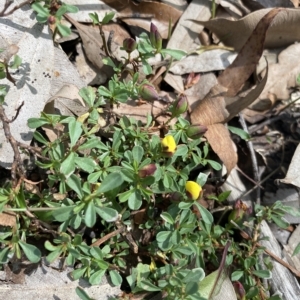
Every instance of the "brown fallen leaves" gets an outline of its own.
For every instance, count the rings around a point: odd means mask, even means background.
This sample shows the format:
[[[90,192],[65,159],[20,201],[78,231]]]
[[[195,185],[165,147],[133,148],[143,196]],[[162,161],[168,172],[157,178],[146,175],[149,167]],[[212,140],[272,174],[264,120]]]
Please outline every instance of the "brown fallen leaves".
[[[218,78],[218,82],[210,91],[206,96],[191,113],[191,120],[193,124],[199,123],[207,126],[208,130],[205,135],[212,148],[218,155],[223,162],[227,170],[228,175],[237,163],[237,157],[228,129],[223,125],[255,100],[262,91],[266,83],[267,73],[260,83],[244,97],[238,97],[234,98],[254,71],[263,51],[267,31],[275,16],[284,9],[277,8],[270,11],[260,20],[247,41],[241,49],[238,55],[234,61]]]

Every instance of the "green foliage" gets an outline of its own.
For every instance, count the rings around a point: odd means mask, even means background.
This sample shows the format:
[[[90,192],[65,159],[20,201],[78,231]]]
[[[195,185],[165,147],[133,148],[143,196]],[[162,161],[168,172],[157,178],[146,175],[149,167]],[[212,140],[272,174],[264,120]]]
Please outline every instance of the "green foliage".
[[[39,23],[47,23],[52,26],[54,26],[55,30],[57,29],[62,36],[67,36],[71,34],[71,32],[70,28],[66,26],[61,23],[62,16],[66,13],[74,13],[78,12],[78,8],[75,6],[64,3],[60,5],[57,4],[56,1],[45,1],[43,5],[39,2],[34,2],[31,6],[33,10],[37,13],[36,18]]]
[[[232,224],[220,224],[215,215],[197,201],[202,197],[201,191],[211,170],[221,170],[222,165],[210,159],[210,145],[201,137],[208,128],[200,125],[192,125],[180,115],[188,109],[187,99],[179,98],[168,107],[169,118],[162,128],[158,128],[155,119],[149,115],[145,124],[138,120],[124,116],[116,119],[114,123],[107,124],[107,119],[112,119],[110,107],[132,100],[142,99],[148,101],[153,101],[159,98],[155,88],[137,72],[141,66],[145,76],[151,74],[152,69],[147,60],[158,54],[173,59],[180,59],[186,54],[181,50],[163,49],[163,41],[156,27],[151,25],[150,36],[143,33],[136,42],[129,39],[126,44],[128,56],[118,63],[108,55],[103,62],[114,70],[114,74],[106,86],[82,88],[79,93],[86,105],[87,112],[78,117],[41,113],[40,118],[28,119],[28,127],[35,129],[34,138],[40,147],[36,165],[43,175],[43,181],[38,192],[29,189],[23,181],[17,188],[7,184],[0,188],[0,211],[13,211],[16,215],[16,225],[12,228],[2,226],[0,232],[0,263],[6,263],[14,256],[21,259],[22,253],[34,264],[40,260],[41,252],[35,245],[29,244],[27,240],[41,237],[38,229],[32,225],[28,212],[33,213],[40,226],[51,228],[53,236],[48,235],[44,247],[48,252],[46,260],[50,263],[63,256],[66,265],[76,267],[71,275],[74,280],[84,278],[92,285],[99,285],[104,275],[109,275],[112,285],[119,285],[125,280],[133,293],[163,291],[168,299],[208,299],[217,285],[221,286],[226,272],[230,272],[231,281],[240,283],[245,290],[246,299],[258,299],[264,291],[262,280],[270,278],[272,265],[266,258],[264,269],[259,258],[265,249],[258,246],[259,238],[236,240],[235,229]],[[32,8],[37,14],[37,22],[53,25],[63,36],[71,32],[59,22],[65,13],[78,11],[74,6],[63,4],[53,8],[50,1],[32,3]],[[272,221],[284,229],[288,224],[283,217],[285,213],[300,214],[277,201],[272,207],[255,206],[255,218],[248,219],[254,237],[259,236],[259,227],[262,220]],[[101,21],[96,13],[90,15],[94,24],[101,26],[110,22],[114,17],[114,13],[108,13]],[[220,208],[225,207],[230,190],[207,198],[215,200]],[[186,182],[192,180],[200,190],[191,201],[186,192]],[[244,229],[242,218],[236,219],[244,207],[240,204],[234,207],[231,220],[238,223],[239,229]],[[50,141],[43,130],[44,126],[54,131],[61,127],[56,139]],[[226,247],[227,252],[225,269],[220,269],[220,255]],[[77,288],[76,293],[83,300],[91,299],[82,289]],[[0,100],[2,105],[7,90],[0,86]],[[247,134],[234,128],[229,129],[247,140]],[[17,67],[22,61],[16,56],[10,67]],[[6,66],[0,64],[0,76],[4,76]],[[167,139],[152,133],[159,130]],[[130,78],[122,79],[125,71],[130,74]],[[300,253],[299,244],[294,254]],[[88,238],[87,231],[94,232]],[[138,52],[136,56],[130,55],[134,51]]]

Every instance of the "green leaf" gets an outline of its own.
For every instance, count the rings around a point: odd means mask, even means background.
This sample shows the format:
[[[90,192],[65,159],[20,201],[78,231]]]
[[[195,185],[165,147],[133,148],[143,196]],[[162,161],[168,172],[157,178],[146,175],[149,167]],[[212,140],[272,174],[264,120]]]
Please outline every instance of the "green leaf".
[[[246,141],[250,139],[251,137],[247,132],[239,128],[231,126],[227,126],[228,129],[233,133],[237,135],[242,139]]]
[[[115,270],[110,270],[109,273],[112,284],[116,286],[120,285],[122,282],[122,278],[119,273]]]
[[[226,200],[231,193],[231,191],[226,191],[224,192],[219,195],[218,194],[218,198],[217,196],[219,202],[222,202]]]
[[[92,285],[98,285],[100,284],[102,279],[105,274],[106,270],[99,270],[97,271],[91,275],[89,279],[89,283]]]
[[[93,300],[86,292],[85,290],[78,286],[78,288],[77,286],[75,290],[76,292],[76,293],[81,300]]]
[[[222,167],[221,164],[220,164],[215,161],[206,159],[205,161],[210,164],[210,165],[213,169],[219,171],[217,170],[221,170]]]
[[[298,243],[298,244],[294,250],[292,256],[296,255],[300,253],[300,243]]]
[[[3,264],[8,262],[8,257],[10,252],[10,248],[6,247],[0,250],[0,264]]]
[[[76,154],[73,152],[71,152],[65,159],[61,164],[60,168],[60,172],[65,175],[66,179],[70,177],[70,175],[74,173],[75,169],[75,160]]]
[[[110,13],[106,13],[104,17],[105,18],[103,18],[101,23],[103,24],[107,24],[108,23],[114,18],[115,14],[114,12],[108,12]]]
[[[34,2],[31,6],[32,9],[38,13],[38,15],[43,16],[41,17],[46,17],[50,16],[50,11],[45,7],[39,3]]]
[[[100,86],[98,89],[98,93],[103,96],[109,98],[111,98],[112,97],[112,93],[105,87],[104,86]]]
[[[268,279],[272,278],[272,275],[270,271],[268,270],[256,270],[252,272],[255,276],[260,277],[258,278]]]
[[[93,22],[93,25],[96,25],[100,23],[100,21],[97,13],[95,12],[93,13],[89,13],[89,16]]]
[[[172,216],[167,212],[162,212],[164,213],[160,213],[162,214],[160,215],[162,219],[166,222],[170,224],[174,224],[175,221],[174,220]]]
[[[140,190],[136,189],[130,194],[130,195],[128,199],[128,204],[129,208],[133,210],[137,210],[141,207],[142,203],[142,198]]]
[[[17,69],[22,63],[22,59],[17,55],[15,55],[14,58],[13,62],[8,66],[13,69]]]
[[[174,59],[179,60],[188,54],[185,51],[172,49],[163,49],[160,51],[164,56],[169,55],[174,58]]]
[[[36,263],[40,261],[41,257],[41,252],[36,246],[28,244],[20,240],[19,240],[18,244],[20,245],[24,253],[30,262],[31,261],[32,263]]]
[[[174,156],[185,156],[188,152],[188,147],[186,145],[182,144],[183,145],[178,145],[175,154],[174,152]]]
[[[86,267],[82,267],[84,268],[77,269],[73,271],[72,271],[71,275],[74,280],[76,280],[82,277],[86,271],[87,268]]]
[[[159,232],[156,236],[156,240],[159,242],[162,242],[170,238],[171,238],[172,232],[168,231],[163,231]]]
[[[66,182],[69,187],[76,192],[80,199],[83,197],[83,194],[81,186],[81,182],[79,178],[74,174],[72,174],[67,180]]]
[[[144,149],[140,146],[134,146],[132,150],[133,158],[138,164],[140,163],[143,157],[144,153]]]
[[[281,228],[283,228],[283,229],[288,227],[290,225],[289,222],[288,222],[282,217],[278,217],[274,215],[271,215],[271,218],[273,222]]]
[[[48,263],[52,263],[54,261],[61,255],[63,251],[61,247],[58,248],[58,249],[50,253],[46,256],[46,260]]]
[[[73,117],[69,123],[69,134],[71,142],[70,146],[73,147],[75,145],[82,133],[82,128],[81,123],[76,121]]]
[[[57,11],[56,10],[55,16],[60,20],[63,15],[67,12],[67,8],[66,5],[61,5]]]
[[[115,222],[118,218],[118,212],[114,209],[107,207],[99,207],[95,206],[96,212],[101,218],[107,222]]]
[[[97,191],[97,194],[104,193],[112,190],[122,185],[123,181],[124,181],[122,176],[120,173],[116,172],[114,172],[105,177]]]
[[[57,23],[56,25],[59,32],[63,37],[69,36],[71,33],[71,29],[68,27],[60,23]]]
[[[45,248],[49,251],[53,251],[57,250],[60,246],[56,246],[51,243],[47,240],[47,242],[46,240],[44,244]]]
[[[49,121],[45,119],[35,118],[31,118],[29,119],[28,119],[27,123],[29,128],[34,129],[42,126],[46,124],[49,124]]]
[[[52,211],[52,215],[56,221],[63,222],[69,219],[73,214],[73,210],[75,206],[64,206],[56,210],[54,210]]]
[[[202,187],[203,187],[207,180],[208,176],[207,174],[203,173],[200,172],[198,176],[197,177],[196,182]]]
[[[244,275],[244,271],[240,270],[236,271],[234,271],[231,275],[231,280],[233,281],[237,281]]]
[[[139,287],[146,291],[152,292],[156,291],[160,291],[161,289],[150,282],[151,281],[145,280],[141,280],[138,284]]]
[[[77,13],[79,10],[77,6],[66,4],[64,2],[64,4],[67,8],[67,12],[72,13]]]
[[[33,136],[35,140],[36,140],[45,145],[47,145],[49,142],[37,131],[35,131]]]
[[[198,283],[204,279],[205,275],[205,273],[203,269],[201,268],[196,268],[191,270],[190,270],[183,280],[183,282],[187,283],[190,282],[196,282]]]
[[[152,69],[149,63],[144,59],[142,59],[142,63],[143,73],[144,71],[145,75],[148,75],[152,74]]]
[[[113,61],[110,57],[106,57],[102,59],[102,60],[104,64],[112,67],[115,68],[117,67]]]
[[[213,224],[213,217],[211,213],[205,208],[196,201],[193,203],[197,206],[199,210],[204,223],[209,224],[209,225]]]
[[[94,160],[90,157],[77,157],[76,156],[75,163],[79,168],[88,173],[92,173],[94,170],[96,166],[96,164]]]
[[[93,201],[90,201],[87,206],[85,212],[85,216],[84,221],[85,219],[85,225],[86,223],[87,227],[93,227],[95,225],[96,221],[96,211],[95,206]]]
[[[96,96],[94,90],[91,86],[90,86],[80,89],[79,94],[88,105],[89,108],[93,107]]]
[[[247,270],[251,268],[251,267],[255,265],[256,261],[257,260],[253,257],[249,257],[245,259],[244,264],[244,268]]]

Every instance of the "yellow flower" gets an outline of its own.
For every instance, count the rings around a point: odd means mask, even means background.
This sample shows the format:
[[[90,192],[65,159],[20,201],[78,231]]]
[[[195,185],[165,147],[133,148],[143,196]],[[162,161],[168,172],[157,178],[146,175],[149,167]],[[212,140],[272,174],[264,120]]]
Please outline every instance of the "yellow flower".
[[[161,142],[163,150],[163,153],[167,155],[167,156],[171,156],[175,153],[176,149],[177,146],[173,136],[172,135],[168,135],[164,137]]]
[[[189,198],[195,201],[196,199],[197,201],[200,196],[200,194],[202,190],[202,187],[197,183],[193,181],[187,181],[185,187],[187,195]]]

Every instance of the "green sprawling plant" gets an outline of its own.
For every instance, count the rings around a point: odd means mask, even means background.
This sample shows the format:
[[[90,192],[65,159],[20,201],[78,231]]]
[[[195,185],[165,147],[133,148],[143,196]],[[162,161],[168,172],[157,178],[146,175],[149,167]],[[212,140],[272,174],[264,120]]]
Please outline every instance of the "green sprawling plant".
[[[7,182],[0,188],[0,211],[16,215],[16,224],[12,227],[2,227],[0,234],[0,263],[7,263],[13,258],[21,259],[23,253],[31,262],[39,262],[42,253],[34,244],[35,239],[46,239],[44,245],[48,252],[46,259],[50,263],[63,256],[65,265],[74,266],[73,279],[84,278],[94,285],[99,284],[104,275],[109,275],[112,285],[124,284],[131,293],[148,292],[162,292],[166,299],[212,299],[220,292],[223,282],[232,280],[238,299],[266,299],[262,279],[270,278],[271,261],[266,260],[264,269],[259,259],[264,250],[259,244],[260,223],[264,220],[273,221],[282,227],[288,226],[282,219],[285,212],[291,213],[290,209],[278,202],[271,207],[256,206],[254,216],[250,217],[248,209],[241,201],[237,202],[231,213],[223,218],[214,215],[199,203],[203,193],[202,189],[208,178],[206,171],[210,169],[220,170],[221,164],[209,159],[210,147],[202,136],[207,129],[201,125],[192,125],[181,116],[188,108],[187,98],[182,94],[168,109],[169,121],[162,127],[157,125],[153,116],[148,115],[146,123],[124,116],[118,119],[111,113],[111,107],[132,99],[151,101],[160,99],[155,89],[147,80],[139,80],[140,65],[146,76],[153,71],[146,59],[159,54],[179,59],[185,54],[181,51],[163,48],[162,39],[156,27],[151,25],[150,36],[142,34],[137,41],[131,38],[124,41],[123,48],[129,55],[120,62],[109,56],[103,61],[114,69],[115,74],[106,86],[82,88],[79,93],[87,107],[87,112],[79,117],[55,115],[41,113],[41,117],[27,120],[29,127],[35,129],[34,138],[40,147],[30,148],[37,156],[35,163],[42,180],[39,189],[30,188],[21,177],[17,185]],[[64,4],[52,12],[48,6],[35,2],[32,7],[36,11],[38,22],[45,22],[54,16],[58,31],[67,33],[60,21],[65,12],[75,12],[74,8]],[[96,14],[91,14],[94,24],[101,26],[113,19],[113,14],[108,14],[101,22]],[[229,191],[210,198],[224,208]],[[43,128],[52,129],[58,137],[52,142],[46,137]],[[243,216],[247,216],[251,234],[246,233]],[[77,293],[83,299],[89,299],[83,290],[78,288]],[[0,86],[0,99],[5,97],[5,89]],[[132,76],[126,80],[121,79],[125,71]],[[244,231],[243,237],[235,237],[238,231]],[[112,117],[116,118],[114,123],[106,123]]]

